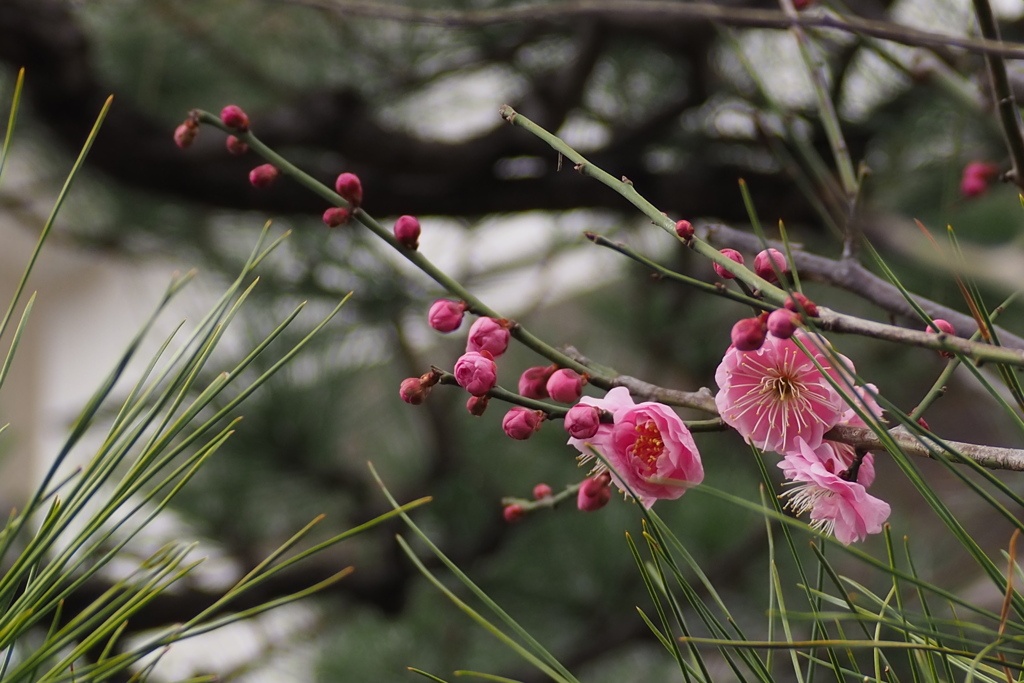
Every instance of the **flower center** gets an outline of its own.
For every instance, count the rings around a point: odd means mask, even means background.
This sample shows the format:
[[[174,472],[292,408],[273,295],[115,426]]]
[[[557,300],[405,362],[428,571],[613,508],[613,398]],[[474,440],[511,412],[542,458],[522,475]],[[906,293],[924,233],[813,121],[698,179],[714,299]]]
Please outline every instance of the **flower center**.
[[[630,448],[631,454],[645,464],[648,471],[654,471],[658,459],[664,451],[664,443],[657,425],[653,420],[649,420],[634,427],[638,437]]]
[[[798,381],[794,378],[783,372],[778,372],[778,374],[773,373],[765,376],[762,380],[762,393],[772,395],[780,401],[798,400],[803,387],[802,383]]]

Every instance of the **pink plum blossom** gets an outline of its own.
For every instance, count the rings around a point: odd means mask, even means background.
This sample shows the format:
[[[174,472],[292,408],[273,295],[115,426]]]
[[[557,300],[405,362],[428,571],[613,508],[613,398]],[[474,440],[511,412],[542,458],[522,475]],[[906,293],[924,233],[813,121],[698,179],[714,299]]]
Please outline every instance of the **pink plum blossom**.
[[[722,419],[740,433],[746,441],[763,450],[787,453],[794,451],[797,439],[802,439],[815,449],[821,443],[824,432],[839,423],[847,406],[809,356],[798,347],[793,339],[799,339],[822,367],[838,381],[839,375],[830,357],[817,349],[828,342],[799,330],[792,339],[781,339],[769,334],[760,348],[753,351],[742,351],[733,346],[729,348],[716,372],[715,379],[720,389],[715,400]],[[849,367],[843,369],[852,372],[852,363],[838,355],[841,362]]]
[[[574,409],[582,405],[589,405],[613,414],[613,424],[600,423],[592,436],[585,439],[570,438],[569,443],[580,451],[582,463],[592,459],[595,450],[608,461],[611,480],[621,489],[629,489],[648,510],[659,499],[674,499],[683,495],[688,487],[703,480],[704,473],[700,455],[691,434],[679,416],[667,406],[654,402],[635,404],[625,387],[615,387],[602,399],[584,396]]]
[[[858,482],[844,478],[845,471],[836,471],[836,461],[829,455],[822,459],[820,450],[813,449],[802,439],[796,439],[796,449],[778,464],[792,484],[782,496],[788,499],[786,506],[798,514],[810,511],[811,527],[835,536],[843,544],[865,539],[867,535],[880,532],[883,524],[890,514],[890,506],[885,502],[868,494],[858,472]]]
[[[509,324],[507,320],[499,320],[488,317],[479,317],[470,328],[466,351],[488,351],[492,356],[497,357],[501,355],[506,351],[510,339]]]
[[[454,366],[454,374],[459,385],[466,389],[469,393],[475,396],[483,396],[495,386],[497,381],[497,367],[492,357],[479,352],[467,352],[460,357]]]
[[[644,402],[616,413],[610,441],[610,450],[606,453],[615,483],[621,488],[628,488],[648,510],[659,499],[674,499],[683,495],[689,486],[700,483],[704,476],[700,455],[690,432],[678,415],[666,405],[653,402]]]

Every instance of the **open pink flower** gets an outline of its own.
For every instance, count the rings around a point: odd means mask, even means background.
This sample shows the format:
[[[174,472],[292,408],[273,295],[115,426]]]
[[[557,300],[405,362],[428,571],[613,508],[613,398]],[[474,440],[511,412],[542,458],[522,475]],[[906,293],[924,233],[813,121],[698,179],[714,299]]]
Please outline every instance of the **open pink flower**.
[[[584,396],[577,405],[590,405],[613,414],[614,424],[600,423],[592,437],[585,439],[570,438],[568,443],[579,450],[581,463],[594,457],[595,450],[609,462],[612,481],[621,489],[629,489],[648,510],[658,499],[674,499],[683,495],[689,486],[702,482],[704,474],[700,455],[690,432],[678,415],[666,405],[653,402],[635,404],[625,387],[615,387],[602,399]]]
[[[836,380],[840,377],[829,356],[819,352],[816,347],[828,344],[824,340],[798,330],[792,339],[779,339],[769,333],[760,349],[752,351],[741,351],[731,345],[716,371],[715,379],[720,389],[715,400],[722,419],[740,433],[746,441],[761,449],[785,454],[796,450],[796,440],[802,439],[814,448],[821,444],[823,433],[839,423],[847,406],[809,356],[798,347],[793,339],[799,339],[822,367]],[[838,356],[847,371],[852,372],[852,366],[846,358]]]
[[[623,489],[623,481],[647,509],[659,499],[675,499],[683,495],[689,486],[700,483],[704,476],[700,455],[690,432],[678,415],[667,406],[654,402],[645,402],[616,413],[610,441],[611,448],[606,454],[612,469],[613,481]]]
[[[782,496],[788,499],[787,506],[797,514],[810,511],[811,526],[825,533],[831,534],[844,544],[863,539],[869,534],[880,532],[883,524],[890,514],[890,507],[886,502],[867,494],[864,483],[845,479],[842,472],[834,471],[835,462],[827,457],[823,460],[819,452],[812,448],[802,439],[796,439],[797,450],[787,455],[778,465],[793,484]]]

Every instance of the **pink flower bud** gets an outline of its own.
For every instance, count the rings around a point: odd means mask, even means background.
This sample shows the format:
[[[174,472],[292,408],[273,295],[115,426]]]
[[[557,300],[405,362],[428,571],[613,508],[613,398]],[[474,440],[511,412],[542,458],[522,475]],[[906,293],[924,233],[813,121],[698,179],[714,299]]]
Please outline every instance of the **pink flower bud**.
[[[323,221],[328,227],[332,228],[340,226],[348,222],[350,215],[349,210],[341,207],[330,207],[323,213]]]
[[[818,311],[817,306],[808,298],[800,292],[793,292],[786,300],[784,305],[787,310],[793,311],[799,313],[805,313],[811,317],[818,317]]]
[[[398,218],[394,226],[394,234],[397,240],[406,247],[413,250],[418,249],[418,242],[421,232],[421,227],[417,218],[407,215],[403,215]]]
[[[229,135],[226,139],[226,148],[229,153],[236,155],[244,154],[248,149],[248,144],[233,135]]]
[[[732,345],[737,349],[741,351],[753,351],[759,349],[764,342],[767,330],[766,322],[764,316],[759,316],[755,318],[748,318],[739,320],[733,327],[731,331],[731,337]]]
[[[739,252],[733,249],[727,248],[720,251],[723,255],[741,265],[744,265],[744,258]],[[733,279],[735,276],[718,263],[713,263],[713,267],[716,273],[723,279]]]
[[[965,198],[971,198],[979,196],[987,192],[988,186],[988,182],[983,178],[979,176],[973,176],[963,175],[960,185],[960,193]]]
[[[525,440],[539,430],[545,415],[542,411],[529,409],[517,406],[509,410],[503,418],[502,427],[507,436],[517,440]]]
[[[688,241],[693,237],[694,233],[693,225],[687,220],[678,220],[675,225],[675,231],[680,238]]]
[[[774,336],[781,339],[787,339],[793,336],[801,319],[799,314],[786,309],[778,309],[769,314],[767,320],[767,330]]]
[[[599,510],[609,502],[611,497],[610,484],[611,479],[608,472],[603,472],[594,477],[584,480],[579,488],[577,502],[578,509],[587,512]]]
[[[489,403],[490,397],[485,395],[486,396],[471,396],[467,401],[466,407],[469,413],[474,416],[482,416],[484,413]]]
[[[225,126],[236,129],[243,132],[247,131],[249,127],[249,120],[247,116],[241,108],[235,105],[228,105],[222,109],[220,117]]]
[[[593,437],[597,432],[600,425],[600,409],[595,406],[579,403],[569,409],[564,419],[564,427],[573,438],[584,440]]]
[[[488,351],[494,358],[502,355],[508,347],[510,336],[507,320],[498,320],[487,317],[481,317],[476,320],[470,328],[466,351]]]
[[[431,387],[426,386],[421,377],[413,377],[403,380],[400,386],[400,396],[403,401],[412,405],[418,405],[422,404],[429,392]]]
[[[358,176],[354,174],[345,172],[339,175],[336,180],[335,185],[335,189],[338,194],[350,204],[352,209],[356,208],[361,205],[363,197],[363,192],[361,182]]]
[[[784,274],[788,272],[789,268],[788,263],[784,255],[779,251],[773,248],[769,248],[760,252],[755,258],[754,267],[755,274],[767,281],[772,283],[777,282],[779,278],[776,272]]]
[[[271,164],[263,164],[251,170],[249,176],[250,183],[255,187],[260,188],[264,188],[268,186],[275,180],[279,173],[278,169]]]
[[[467,352],[460,357],[454,366],[454,374],[459,385],[475,396],[483,396],[496,385],[497,377],[497,369],[494,360],[485,352]]]
[[[987,191],[989,182],[998,174],[999,169],[997,165],[991,163],[975,161],[968,164],[964,167],[960,188],[961,195],[967,198],[975,197],[984,193]]]
[[[535,500],[541,500],[550,497],[552,494],[552,490],[550,486],[545,483],[538,483],[533,490],[533,496]]]
[[[553,365],[551,366],[537,366],[531,367],[524,371],[519,379],[518,388],[519,393],[524,397],[539,400],[544,399],[549,397],[546,385],[552,374],[559,368]]]
[[[927,326],[927,331],[934,333],[943,333],[955,336],[955,328],[951,323],[944,319],[935,318],[932,323]]]
[[[926,430],[930,430],[930,428],[927,422],[923,417],[919,417],[917,420],[918,424]]]
[[[192,145],[198,134],[198,124],[190,118],[176,128],[174,134],[174,140],[177,146],[183,149]]]
[[[945,319],[933,319],[933,323],[927,326],[926,331],[933,333],[942,333],[954,336],[956,336],[955,327]],[[955,356],[955,353],[948,351],[939,351],[940,355],[946,358],[951,358]]]
[[[438,299],[431,306],[428,313],[428,322],[431,328],[443,333],[451,332],[459,328],[461,324],[466,306],[464,302],[444,299]]]
[[[525,516],[525,510],[520,504],[511,504],[504,507],[503,512],[504,519],[508,523],[513,523],[517,522]]]
[[[580,374],[571,369],[563,368],[555,371],[548,380],[546,387],[547,393],[553,400],[564,403],[574,403],[581,397],[584,379]]]

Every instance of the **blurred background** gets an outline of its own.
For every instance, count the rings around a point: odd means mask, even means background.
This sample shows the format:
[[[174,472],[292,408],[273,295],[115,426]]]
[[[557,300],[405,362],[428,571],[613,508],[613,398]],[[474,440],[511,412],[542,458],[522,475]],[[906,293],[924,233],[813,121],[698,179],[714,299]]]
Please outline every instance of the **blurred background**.
[[[500,499],[545,482],[557,490],[584,477],[558,424],[549,424],[526,443],[502,435],[500,404],[478,419],[465,413],[465,393],[441,386],[418,408],[398,400],[398,382],[436,366],[449,369],[464,348],[464,330],[442,338],[427,327],[424,315],[440,289],[354,225],[329,231],[321,222],[324,203],[285,178],[264,191],[251,188],[246,175],[261,159],[227,154],[222,133],[207,127],[187,151],[176,148],[171,134],[190,109],[241,105],[261,139],[328,185],[343,170],[362,177],[366,210],[387,225],[400,214],[416,214],[424,226],[420,249],[500,311],[557,345],[571,344],[594,361],[671,388],[714,390],[713,374],[743,308],[651,277],[646,270],[583,239],[584,229],[608,236],[679,271],[711,281],[711,267],[643,220],[617,193],[562,166],[548,147],[496,115],[505,102],[557,134],[614,176],[625,176],[668,216],[750,230],[736,180],[745,178],[764,224],[784,221],[794,242],[836,259],[849,218],[835,203],[835,186],[807,159],[831,157],[791,33],[637,10],[448,25],[388,17],[391,3],[207,0],[6,0],[0,4],[0,93],[11,94],[18,67],[27,68],[26,94],[11,164],[0,187],[0,280],[12,288],[61,184],[107,95],[115,100],[34,285],[42,295],[4,412],[16,439],[5,444],[0,496],[9,507],[22,500],[77,409],[152,306],[172,270],[200,269],[200,283],[182,300],[180,314],[192,315],[240,268],[266,219],[294,233],[269,263],[236,335],[260,339],[300,300],[323,313],[352,290],[341,317],[296,364],[249,400],[241,428],[182,495],[165,532],[203,539],[212,566],[128,626],[134,633],[184,620],[311,518],[326,512],[325,535],[358,524],[388,508],[365,466],[371,460],[399,500],[435,496],[415,517],[439,546],[587,682],[667,680],[675,666],[634,612],[649,601],[623,537],[640,534],[637,507],[617,500],[598,513],[581,514],[571,504],[510,526],[502,520]],[[814,31],[852,155],[868,174],[854,221],[913,291],[965,311],[954,283],[911,219],[919,219],[937,235],[950,223],[970,253],[968,267],[993,307],[1024,284],[1017,188],[995,183],[980,197],[960,195],[961,170],[973,160],[1009,168],[980,57],[955,49],[920,50],[835,31]],[[544,680],[478,629],[417,573],[392,540],[398,527],[362,537],[269,584],[254,600],[292,592],[353,563],[357,571],[316,600],[173,652],[158,672],[166,681],[212,670],[227,680],[400,681],[409,665],[444,675],[456,668],[480,668],[524,681]],[[700,493],[657,505],[751,634],[764,623],[767,545],[762,519]],[[961,591],[975,590],[970,560],[928,535],[936,521],[908,491],[896,468],[880,458],[874,494],[892,501],[895,532],[920,536],[921,571]],[[909,412],[944,366],[939,356],[852,337],[832,340],[889,399]],[[971,379],[958,376],[927,417],[932,429],[948,438],[1004,445],[1016,438]],[[853,0],[808,11],[846,13],[960,35],[977,33],[966,0]],[[748,448],[732,433],[699,435],[710,486],[757,500],[759,475]],[[827,273],[806,286],[812,300],[886,322],[891,314],[828,282]],[[973,515],[966,501],[961,512],[986,548],[1005,545],[1009,529]],[[995,5],[1007,41],[1022,40],[1024,1],[1003,0]],[[502,359],[500,383],[513,388],[521,371],[544,360],[515,347]],[[499,9],[503,1],[422,1],[405,4],[416,11]],[[961,495],[937,465],[920,466],[945,496]],[[1021,315],[1011,307],[1000,321],[1021,334]],[[768,2],[722,2],[719,6],[777,8]]]

